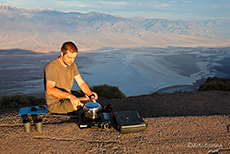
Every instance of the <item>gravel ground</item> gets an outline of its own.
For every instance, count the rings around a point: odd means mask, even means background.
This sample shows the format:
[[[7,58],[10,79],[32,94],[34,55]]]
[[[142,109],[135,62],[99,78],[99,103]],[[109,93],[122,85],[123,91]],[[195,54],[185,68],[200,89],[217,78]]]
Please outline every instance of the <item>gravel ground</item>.
[[[0,117],[0,153],[131,153],[186,153],[190,154],[197,153],[205,154],[211,151],[219,150],[218,154],[230,153],[230,92],[209,91],[207,92],[186,92],[170,94],[168,93],[155,94],[108,100],[101,98],[97,101],[103,105],[109,103],[114,105],[114,111],[131,110],[137,110],[148,125],[147,130],[143,132],[124,134],[120,134],[117,130],[115,126],[110,129],[79,129],[77,123],[77,119],[65,119],[55,118],[51,115],[43,115],[43,132],[36,132],[34,125],[32,123],[32,130],[29,134],[23,131],[23,126],[21,117],[17,117],[18,110],[8,109],[1,110]]]

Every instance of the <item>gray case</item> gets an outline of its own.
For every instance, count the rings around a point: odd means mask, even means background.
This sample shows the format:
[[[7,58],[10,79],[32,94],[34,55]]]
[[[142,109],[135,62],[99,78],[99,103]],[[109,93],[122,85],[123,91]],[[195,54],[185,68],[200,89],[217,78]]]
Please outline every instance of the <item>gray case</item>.
[[[123,134],[128,133],[132,133],[144,131],[146,130],[147,126],[146,122],[141,118],[139,114],[136,110],[131,110],[133,111],[122,111],[114,112],[114,116],[116,121],[118,125],[118,131]]]

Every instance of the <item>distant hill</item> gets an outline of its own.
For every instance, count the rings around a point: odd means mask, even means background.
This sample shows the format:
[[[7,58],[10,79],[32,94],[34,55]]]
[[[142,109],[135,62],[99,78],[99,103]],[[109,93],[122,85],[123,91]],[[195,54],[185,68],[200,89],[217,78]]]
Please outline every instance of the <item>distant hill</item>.
[[[26,9],[12,6],[5,4],[0,4],[0,42],[1,40],[0,49],[7,49],[18,48],[26,50],[31,50],[39,52],[59,51],[62,43],[67,40],[73,40],[79,46],[80,50],[90,50],[105,47],[119,47],[123,48],[127,47],[150,46],[160,47],[173,46],[206,46],[211,47],[226,46],[230,46],[230,20],[218,20],[196,21],[191,21],[179,20],[175,21],[160,19],[148,19],[139,17],[131,18],[125,18],[102,13],[94,12],[83,14],[75,12],[66,13],[55,10],[47,9]]]

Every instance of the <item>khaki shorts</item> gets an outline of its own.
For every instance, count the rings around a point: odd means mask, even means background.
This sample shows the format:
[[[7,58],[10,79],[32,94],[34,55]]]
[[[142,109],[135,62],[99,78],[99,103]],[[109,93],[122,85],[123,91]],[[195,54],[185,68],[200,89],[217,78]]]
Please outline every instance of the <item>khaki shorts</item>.
[[[65,114],[75,111],[72,104],[69,99],[60,99],[59,101],[50,105],[48,105],[48,108],[49,112],[59,114]]]

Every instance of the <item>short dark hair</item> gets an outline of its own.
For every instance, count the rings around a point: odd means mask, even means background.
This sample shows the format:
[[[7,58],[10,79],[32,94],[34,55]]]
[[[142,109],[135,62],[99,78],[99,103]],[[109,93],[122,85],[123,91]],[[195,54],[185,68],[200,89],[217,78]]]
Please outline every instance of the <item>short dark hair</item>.
[[[78,49],[76,45],[72,42],[67,42],[63,43],[63,44],[61,48],[61,52],[63,52],[63,54],[66,54],[67,52],[68,51],[72,53],[77,52],[78,52]]]

